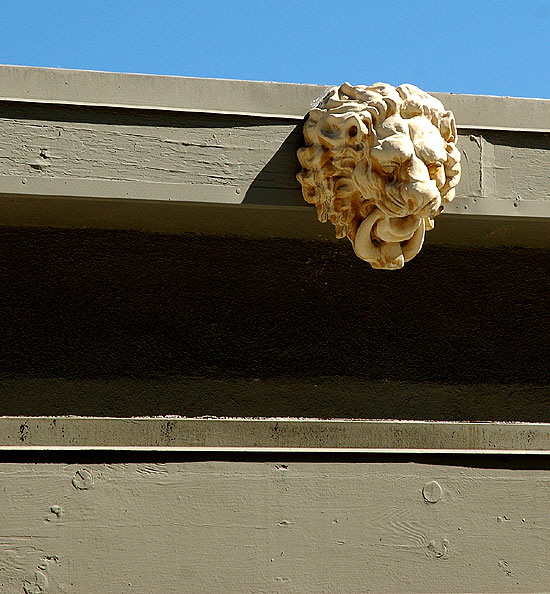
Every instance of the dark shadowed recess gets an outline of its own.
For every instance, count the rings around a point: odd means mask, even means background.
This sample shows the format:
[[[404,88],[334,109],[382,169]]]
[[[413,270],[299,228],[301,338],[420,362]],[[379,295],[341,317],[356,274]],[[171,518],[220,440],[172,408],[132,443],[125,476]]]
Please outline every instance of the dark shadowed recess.
[[[515,248],[467,249],[428,246],[401,271],[376,271],[353,255],[350,244],[282,239],[262,240],[185,235],[169,236],[136,232],[8,229],[0,229],[0,414],[18,415],[69,414],[102,415],[146,415],[151,414],[383,418],[550,421],[547,354],[548,344],[548,251]]]
[[[23,449],[19,450],[0,450],[0,464],[44,463],[89,465],[106,464],[175,464],[201,462],[271,463],[279,469],[283,466],[285,470],[294,471],[294,464],[360,463],[389,464],[401,464],[406,463],[486,469],[527,470],[550,470],[550,456],[522,454],[504,455],[495,453],[490,455],[468,454],[415,453],[329,452],[325,451],[311,452],[283,452],[191,451],[161,451],[97,450],[36,450]]]

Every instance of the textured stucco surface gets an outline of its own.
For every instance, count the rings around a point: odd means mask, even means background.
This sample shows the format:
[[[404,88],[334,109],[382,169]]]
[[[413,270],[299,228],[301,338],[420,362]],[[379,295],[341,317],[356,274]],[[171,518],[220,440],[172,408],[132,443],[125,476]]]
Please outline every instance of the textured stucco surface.
[[[404,271],[374,271],[355,258],[348,243],[283,240],[262,241],[189,235],[173,236],[127,232],[4,229],[0,230],[0,297],[2,414],[92,414],[273,415],[338,417],[548,421],[548,373],[544,354],[548,345],[548,315],[545,299],[549,265],[548,251],[520,249],[456,249],[426,246]]]

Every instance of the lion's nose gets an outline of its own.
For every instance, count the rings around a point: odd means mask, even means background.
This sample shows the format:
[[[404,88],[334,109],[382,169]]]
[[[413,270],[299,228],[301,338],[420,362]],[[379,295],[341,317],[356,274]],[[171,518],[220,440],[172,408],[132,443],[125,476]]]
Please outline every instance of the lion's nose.
[[[401,191],[402,200],[407,206],[408,214],[416,214],[422,216],[429,216],[437,211],[441,203],[439,191],[434,180],[428,180],[426,181],[410,181],[402,186]],[[426,208],[428,212],[425,215]]]

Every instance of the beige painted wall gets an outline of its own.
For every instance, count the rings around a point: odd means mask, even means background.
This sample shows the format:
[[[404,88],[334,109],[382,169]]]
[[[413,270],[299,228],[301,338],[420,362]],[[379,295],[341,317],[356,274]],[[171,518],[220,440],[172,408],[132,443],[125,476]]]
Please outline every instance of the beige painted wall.
[[[6,593],[32,592],[57,593],[178,594],[189,592],[251,593],[266,592],[501,592],[548,592],[550,577],[548,560],[550,495],[549,474],[530,464],[512,466],[497,457],[499,467],[491,468],[409,462],[324,462],[319,458],[303,462],[283,459],[252,462],[223,461],[99,464],[0,464],[0,592]]]

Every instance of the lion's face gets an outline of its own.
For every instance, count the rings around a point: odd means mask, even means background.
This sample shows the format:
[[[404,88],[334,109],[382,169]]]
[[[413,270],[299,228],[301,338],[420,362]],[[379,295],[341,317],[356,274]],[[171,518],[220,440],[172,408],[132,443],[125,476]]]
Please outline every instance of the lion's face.
[[[375,128],[376,143],[370,151],[371,166],[374,174],[379,175],[384,183],[385,191],[383,200],[378,200],[376,205],[390,217],[400,217],[414,215],[421,217],[429,217],[437,215],[441,204],[440,190],[445,182],[444,164],[447,158],[444,141],[436,127],[424,115],[406,120],[399,116],[392,116]]]
[[[356,254],[376,268],[400,268],[421,249],[425,230],[433,228],[433,219],[452,198],[460,176],[459,155],[455,146],[456,134],[453,117],[438,100],[410,85],[395,88],[381,83],[370,87],[352,87],[346,84],[332,90],[319,107],[313,110],[304,130],[308,146],[298,152],[304,170],[297,176],[303,187],[304,197],[317,205],[320,220],[330,219],[336,226],[338,236],[347,235],[354,247]]]
[[[448,156],[444,140],[436,126],[424,115],[406,119],[396,114],[374,127],[374,145],[366,149],[365,159],[371,166],[365,169],[365,175],[370,177],[365,185],[361,175],[355,175],[354,179],[363,195],[373,197],[372,203],[375,207],[358,230],[353,242],[356,253],[375,267],[386,268],[399,268],[416,254],[421,247],[426,226],[442,209],[441,191],[446,181],[445,165]],[[378,188],[376,194],[368,191],[374,185]]]

